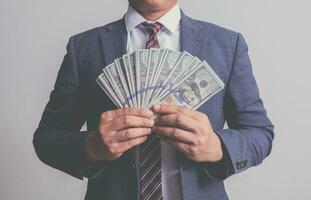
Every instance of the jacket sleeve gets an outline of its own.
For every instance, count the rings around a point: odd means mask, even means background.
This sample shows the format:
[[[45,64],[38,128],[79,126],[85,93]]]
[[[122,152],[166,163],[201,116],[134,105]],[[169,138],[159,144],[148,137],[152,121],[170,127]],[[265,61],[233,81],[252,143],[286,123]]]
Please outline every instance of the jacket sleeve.
[[[229,129],[215,130],[221,141],[224,152],[224,158],[219,162],[205,165],[205,172],[213,179],[222,180],[233,174],[242,172],[248,168],[260,164],[271,152],[273,137],[274,139],[273,125],[267,116],[267,114],[262,101],[259,95],[259,90],[252,72],[252,66],[249,58],[247,45],[241,34],[238,34],[235,54],[230,77],[226,87],[224,103],[224,108],[225,116]]]
[[[38,127],[34,134],[33,143],[36,153],[41,161],[54,168],[58,169],[75,177],[83,180],[83,175],[88,174],[86,171],[84,156],[84,144],[87,133],[80,130],[86,119],[85,105],[83,95],[81,89],[81,83],[78,69],[75,57],[74,48],[74,40],[72,37],[67,44],[67,53],[65,56],[58,74],[54,88],[50,95],[50,99],[47,104]]]

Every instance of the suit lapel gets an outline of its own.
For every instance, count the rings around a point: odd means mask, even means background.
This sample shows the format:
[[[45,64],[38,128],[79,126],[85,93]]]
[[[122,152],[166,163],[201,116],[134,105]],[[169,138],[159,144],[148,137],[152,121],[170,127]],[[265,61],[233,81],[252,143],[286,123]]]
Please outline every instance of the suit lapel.
[[[206,39],[203,35],[201,31],[201,27],[199,23],[189,17],[185,15],[183,11],[181,9],[181,19],[180,26],[181,30],[180,41],[181,51],[186,51],[195,56],[200,57],[202,51],[204,47],[204,42]]]
[[[120,57],[127,52],[127,33],[124,21],[124,19],[120,19],[122,20],[117,21],[114,23],[112,23],[106,27],[106,31],[101,34],[100,37],[100,41],[102,50],[102,54],[104,58],[104,63],[107,65],[113,62],[115,59]]]

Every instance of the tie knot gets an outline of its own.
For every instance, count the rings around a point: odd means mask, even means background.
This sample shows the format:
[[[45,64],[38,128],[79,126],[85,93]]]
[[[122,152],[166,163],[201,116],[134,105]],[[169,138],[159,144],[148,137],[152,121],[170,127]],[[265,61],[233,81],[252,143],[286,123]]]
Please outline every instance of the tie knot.
[[[163,26],[161,23],[157,22],[153,23],[144,22],[140,24],[142,28],[148,32],[150,34],[156,34],[160,31]]]

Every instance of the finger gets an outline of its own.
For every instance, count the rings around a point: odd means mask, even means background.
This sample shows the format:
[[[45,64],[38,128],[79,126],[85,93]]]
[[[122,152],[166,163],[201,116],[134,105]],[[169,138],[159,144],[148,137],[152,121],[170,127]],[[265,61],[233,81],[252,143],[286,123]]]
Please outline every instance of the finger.
[[[178,127],[188,131],[195,132],[196,131],[196,127],[198,127],[200,126],[199,122],[188,116],[183,114],[177,113],[173,113],[175,114],[169,114],[160,116],[155,120],[155,124],[159,126],[165,126]]]
[[[133,147],[143,143],[147,140],[147,136],[143,136],[141,137],[140,137],[130,140],[119,143],[117,143],[118,148],[120,152],[124,152],[132,148]]]
[[[122,116],[117,118],[111,123],[110,128],[111,131],[118,131],[130,128],[137,128],[142,127],[149,128],[153,127],[154,123],[154,119],[144,118],[136,116],[130,115],[125,115],[127,116]]]
[[[110,121],[118,117],[120,117],[126,115],[130,115],[142,117],[148,118],[153,116],[153,112],[152,111],[148,109],[132,108],[121,108],[119,109],[113,110],[102,113],[101,118],[104,121]]]
[[[178,128],[170,127],[166,127],[156,126],[152,128],[152,130],[156,135],[157,133],[160,137],[163,136],[164,136],[170,139],[181,142],[189,144],[195,144],[195,140],[194,135],[190,132]]]
[[[190,108],[175,105],[161,104],[157,104],[153,106],[153,110],[158,113],[163,114],[164,114],[182,113],[188,116],[197,120],[200,120],[200,116],[201,118],[203,113],[189,109]]]
[[[136,138],[149,135],[151,134],[151,128],[129,128],[115,133],[113,137],[113,141],[118,142],[118,143],[130,140]]]

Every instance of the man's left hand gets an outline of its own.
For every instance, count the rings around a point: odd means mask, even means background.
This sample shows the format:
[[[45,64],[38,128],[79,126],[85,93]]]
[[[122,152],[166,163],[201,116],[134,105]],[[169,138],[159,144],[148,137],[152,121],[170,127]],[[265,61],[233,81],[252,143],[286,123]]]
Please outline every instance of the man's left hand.
[[[184,153],[185,156],[190,159],[197,162],[216,162],[221,160],[223,156],[223,153],[220,140],[217,135],[213,130],[211,126],[210,122],[207,116],[203,113],[179,106],[167,105],[162,104],[162,105],[157,104],[153,108],[154,111],[159,114],[155,121],[155,125],[152,130],[156,134],[163,140],[174,146],[179,150]]]

